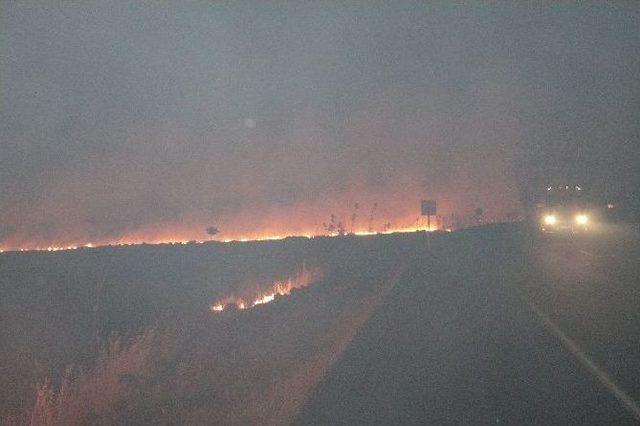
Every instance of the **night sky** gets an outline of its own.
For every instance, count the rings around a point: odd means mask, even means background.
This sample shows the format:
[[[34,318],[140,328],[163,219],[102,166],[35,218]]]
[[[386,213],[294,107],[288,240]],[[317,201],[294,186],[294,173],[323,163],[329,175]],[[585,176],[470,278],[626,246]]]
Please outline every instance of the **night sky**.
[[[356,228],[364,229],[373,203],[377,203],[376,228],[387,222],[398,227],[414,224],[422,198],[437,198],[442,214],[470,215],[477,206],[497,219],[521,210],[533,191],[550,181],[581,182],[600,196],[638,202],[640,126],[640,7],[637,2],[487,5],[416,2],[212,2],[165,5],[154,2],[1,2],[0,10],[0,248],[176,239],[202,239],[209,224],[220,228],[220,238],[282,234],[320,233],[332,213],[347,224],[358,202]]]

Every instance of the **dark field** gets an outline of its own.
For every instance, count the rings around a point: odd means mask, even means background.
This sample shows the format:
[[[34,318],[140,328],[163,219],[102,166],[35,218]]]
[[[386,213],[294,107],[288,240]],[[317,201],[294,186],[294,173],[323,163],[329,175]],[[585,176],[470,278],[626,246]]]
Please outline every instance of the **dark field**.
[[[581,237],[530,238],[521,225],[500,225],[444,234],[402,234],[381,236],[302,239],[253,243],[104,248],[52,253],[7,253],[0,255],[0,418],[6,423],[61,424],[387,424],[634,424],[634,404],[640,397],[640,266],[640,243],[637,230],[620,227]],[[274,284],[311,267],[321,272],[313,283],[251,309],[210,312],[211,303],[231,295],[252,300]],[[632,402],[626,406],[557,336],[543,317],[557,325]]]

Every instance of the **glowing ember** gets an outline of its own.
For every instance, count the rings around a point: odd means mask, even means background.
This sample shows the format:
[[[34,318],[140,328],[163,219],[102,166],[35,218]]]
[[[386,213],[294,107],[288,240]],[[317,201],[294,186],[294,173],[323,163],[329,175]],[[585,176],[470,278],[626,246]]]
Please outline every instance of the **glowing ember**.
[[[271,302],[278,296],[285,296],[290,294],[293,289],[304,287],[319,279],[320,274],[318,270],[311,270],[304,268],[300,273],[284,282],[275,282],[271,287],[269,291],[249,303],[240,298],[234,297],[228,297],[211,305],[210,312],[222,312],[229,306],[235,305],[237,309],[242,310]]]

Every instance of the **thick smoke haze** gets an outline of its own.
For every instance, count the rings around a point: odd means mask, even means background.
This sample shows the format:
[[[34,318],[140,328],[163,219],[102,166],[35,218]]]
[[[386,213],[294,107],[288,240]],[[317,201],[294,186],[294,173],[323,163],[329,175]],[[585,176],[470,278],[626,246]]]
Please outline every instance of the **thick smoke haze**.
[[[388,222],[397,227],[414,225],[422,198],[437,198],[442,214],[466,216],[481,206],[487,216],[500,218],[521,210],[532,189],[548,178],[586,181],[605,196],[618,196],[637,190],[640,110],[640,9],[636,3],[484,6],[421,2],[263,2],[193,3],[165,6],[156,3],[104,2],[1,2],[0,43],[0,248],[176,239],[204,239],[207,225],[219,226],[221,238],[320,233],[332,213],[349,226],[355,203],[359,205],[355,227],[366,230],[370,209],[377,202],[376,230]]]

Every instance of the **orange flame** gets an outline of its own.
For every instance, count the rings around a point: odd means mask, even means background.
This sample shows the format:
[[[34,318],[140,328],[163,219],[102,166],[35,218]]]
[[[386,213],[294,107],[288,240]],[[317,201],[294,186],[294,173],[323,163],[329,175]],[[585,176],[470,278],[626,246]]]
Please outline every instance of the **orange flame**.
[[[20,248],[0,247],[0,253],[11,251],[29,252],[32,251],[47,251],[52,252],[74,250],[84,248],[117,247],[134,246],[148,244],[174,244],[178,245],[195,244],[202,244],[209,241],[197,240],[184,240],[177,238],[165,238],[150,241],[140,240],[134,240],[130,241],[122,240],[114,242],[94,243],[84,243],[76,245],[62,246],[48,246],[42,247],[36,246],[32,246],[28,248]],[[272,241],[282,240],[291,237],[301,237],[310,239],[317,237],[336,237],[340,235],[335,232],[330,234],[322,233],[291,234],[271,235],[259,235],[236,238],[229,238],[217,241],[222,243],[241,242]],[[421,231],[436,231],[440,229],[433,224],[430,228],[423,226],[397,227],[391,227],[382,231],[356,231],[352,233],[358,236],[383,235],[397,233],[411,233]],[[445,231],[450,231],[450,229],[442,229]]]
[[[215,313],[224,311],[229,307],[235,305],[236,308],[240,310],[248,309],[253,307],[271,302],[278,296],[285,296],[290,294],[293,289],[304,287],[319,279],[321,275],[319,269],[308,269],[303,267],[302,271],[294,276],[284,281],[277,281],[273,283],[268,291],[255,298],[252,302],[248,302],[241,298],[233,296],[227,297],[210,305],[210,311]]]
[[[219,242],[277,240],[289,237],[298,237],[337,236],[339,232],[365,235],[383,233],[423,231],[427,228],[414,208],[407,208],[401,200],[392,199],[379,206],[375,217],[370,216],[369,208],[362,208],[357,216],[349,207],[331,204],[323,207],[326,212],[334,212],[336,222],[342,225],[339,231],[335,229],[328,230],[325,222],[328,216],[306,206],[296,206],[285,212],[275,210],[265,213],[264,217],[256,218],[247,213],[238,217],[219,220],[222,231],[214,236],[204,236],[204,231],[210,219],[197,216],[185,216],[173,222],[148,224],[110,236],[100,237],[95,236],[89,237],[90,233],[83,228],[88,225],[78,224],[78,229],[60,233],[53,241],[43,237],[32,241],[30,237],[22,237],[20,233],[0,241],[0,251],[55,251],[107,246],[129,246],[143,244],[196,244],[214,240]],[[432,224],[431,230],[435,230],[436,226]]]

